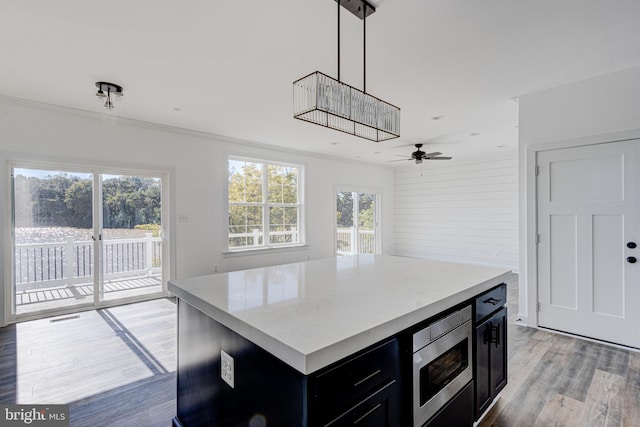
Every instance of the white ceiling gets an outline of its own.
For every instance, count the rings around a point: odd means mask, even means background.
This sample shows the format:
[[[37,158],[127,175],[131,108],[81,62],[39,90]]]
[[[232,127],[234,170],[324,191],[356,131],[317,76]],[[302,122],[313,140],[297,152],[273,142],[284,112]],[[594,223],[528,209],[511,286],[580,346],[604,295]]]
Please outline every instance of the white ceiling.
[[[106,111],[95,95],[95,81],[110,81],[124,86],[125,95],[116,107],[118,116],[296,149],[390,165],[402,165],[406,162],[386,163],[400,154],[410,154],[414,143],[429,142],[428,151],[438,150],[457,159],[517,147],[517,96],[640,65],[640,0],[373,0],[378,11],[367,19],[367,92],[402,108],[401,138],[379,144],[292,119],[292,81],[317,70],[336,77],[336,3],[331,0],[181,0],[62,0],[0,0],[0,95],[97,112]],[[362,22],[343,9],[341,81],[362,88]],[[435,115],[445,115],[443,120],[431,120]]]

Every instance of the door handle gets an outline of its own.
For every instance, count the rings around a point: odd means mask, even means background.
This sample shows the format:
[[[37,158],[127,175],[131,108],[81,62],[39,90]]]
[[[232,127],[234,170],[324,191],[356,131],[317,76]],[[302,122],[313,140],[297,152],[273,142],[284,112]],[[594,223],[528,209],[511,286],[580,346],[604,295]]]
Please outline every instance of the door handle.
[[[637,262],[637,258],[636,257],[630,256],[631,257],[627,257],[627,262],[632,264]]]
[[[634,249],[638,246],[637,245],[635,242],[628,242],[627,245],[628,248],[630,249]]]
[[[497,348],[500,344],[500,325],[499,323],[491,326],[491,334],[490,343],[495,343],[495,347]]]
[[[488,322],[487,326],[484,330],[483,335],[483,344],[491,343],[492,341],[492,333],[493,327],[491,323],[492,322]]]

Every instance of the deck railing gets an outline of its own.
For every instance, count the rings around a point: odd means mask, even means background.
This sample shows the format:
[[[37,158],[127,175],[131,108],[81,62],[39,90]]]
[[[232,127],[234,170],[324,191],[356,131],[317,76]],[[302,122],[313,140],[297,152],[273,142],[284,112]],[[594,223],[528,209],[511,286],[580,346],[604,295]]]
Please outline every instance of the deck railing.
[[[364,230],[360,229],[356,235],[355,227],[349,228],[339,228],[337,231],[337,255],[351,255],[357,253],[375,253],[375,232],[372,230]],[[355,251],[356,246],[356,238],[357,236],[358,252]]]
[[[229,233],[229,241],[230,247],[261,246],[263,245],[263,234],[261,230],[256,228],[250,232],[244,233]],[[287,243],[294,243],[299,242],[299,237],[297,227],[292,227],[291,230],[279,231],[270,231],[268,236],[271,240],[270,244]]]
[[[26,290],[65,284],[87,283],[95,273],[94,260],[94,241],[75,241],[71,238],[65,242],[59,243],[15,244],[15,278],[16,290]],[[136,239],[115,239],[102,241],[103,277],[105,281],[130,277],[140,277],[156,275],[160,273],[161,265],[161,237],[152,237],[152,233],[145,233],[145,237]]]

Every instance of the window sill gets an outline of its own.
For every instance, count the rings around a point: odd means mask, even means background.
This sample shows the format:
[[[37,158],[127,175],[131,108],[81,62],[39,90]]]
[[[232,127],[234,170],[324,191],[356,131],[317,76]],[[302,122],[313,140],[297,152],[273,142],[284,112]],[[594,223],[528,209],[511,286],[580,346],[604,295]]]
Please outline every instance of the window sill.
[[[260,255],[272,253],[289,252],[296,251],[305,250],[310,246],[306,244],[300,244],[298,245],[294,245],[278,247],[267,247],[244,249],[235,250],[231,251],[229,250],[223,251],[223,256],[226,257],[249,256],[252,255]]]

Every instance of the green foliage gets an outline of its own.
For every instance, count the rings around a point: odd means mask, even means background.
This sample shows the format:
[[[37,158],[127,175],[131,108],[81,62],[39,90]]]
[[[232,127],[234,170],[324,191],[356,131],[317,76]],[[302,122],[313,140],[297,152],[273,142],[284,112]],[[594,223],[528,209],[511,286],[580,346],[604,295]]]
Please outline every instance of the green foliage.
[[[88,228],[93,228],[93,184],[91,179],[84,179],[62,173],[51,177],[42,178],[19,175],[14,177],[15,210],[16,226],[21,227],[46,226]],[[132,228],[140,224],[160,224],[161,210],[161,189],[158,180],[151,178],[118,176],[104,179],[102,183],[103,199],[103,228]]]
[[[338,192],[337,195],[337,224],[339,228],[348,228],[353,227],[353,193],[349,192]]]
[[[270,206],[268,211],[269,233],[288,231],[298,227],[298,207],[277,205],[298,204],[298,187],[299,183],[298,168],[271,164],[266,165],[266,189],[264,185],[265,163],[231,159],[228,166],[229,233],[243,236],[230,236],[229,243],[230,247],[250,246],[263,244],[263,237],[265,222],[263,204],[263,194],[266,194],[266,201]],[[285,243],[290,240],[291,236],[271,235],[269,239],[270,243]]]
[[[74,218],[73,222],[83,228],[91,228],[93,207],[92,198],[92,181],[88,179],[82,179],[84,180],[79,180],[70,185],[65,192],[64,200],[67,207],[71,212]]]
[[[359,209],[358,216],[358,224],[361,229],[373,229],[375,222],[375,194],[369,193],[338,192],[337,195],[337,208],[336,219],[338,228],[350,228],[354,226],[354,204],[353,195],[355,194],[358,198],[358,205]]]
[[[360,211],[359,224],[361,229],[373,230],[375,221],[374,210],[373,206],[369,206],[369,207],[365,209]]]
[[[103,189],[103,228],[133,228],[138,224],[159,224],[161,209],[160,205],[161,193],[160,187],[154,179],[137,177],[122,176],[104,180],[102,185]]]

